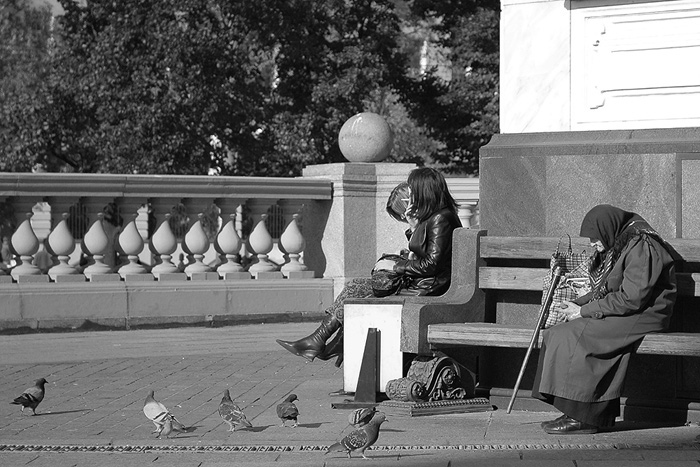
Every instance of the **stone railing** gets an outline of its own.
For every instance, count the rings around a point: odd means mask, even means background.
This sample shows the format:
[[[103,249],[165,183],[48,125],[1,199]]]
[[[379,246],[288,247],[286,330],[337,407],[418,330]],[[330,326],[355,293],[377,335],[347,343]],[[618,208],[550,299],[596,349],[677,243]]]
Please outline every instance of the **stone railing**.
[[[253,264],[245,269],[250,273],[278,271],[285,274],[307,269],[297,261],[304,244],[297,223],[302,210],[310,201],[331,201],[332,194],[330,181],[283,178],[85,175],[81,174],[0,174],[0,201],[4,206],[3,231],[6,255],[9,246],[17,258],[2,258],[6,262],[13,261],[11,275],[15,281],[32,281],[91,280],[96,275],[118,274],[122,280],[128,275],[154,275],[157,280],[164,274],[182,273],[192,278],[193,274],[215,272],[221,277],[244,269],[238,260],[251,261],[246,252],[255,244]],[[271,262],[268,255],[277,244],[281,244],[288,255],[283,266]],[[190,261],[179,267],[171,261],[174,253],[190,256]],[[276,259],[279,264],[285,261],[278,249]],[[46,259],[46,252],[56,257]],[[243,236],[249,241],[243,245]]]
[[[333,284],[301,259],[306,242],[301,235],[304,212],[332,202],[332,183],[326,179],[226,177],[0,173],[0,217],[3,239],[3,258],[0,292],[4,296],[0,306],[0,328],[80,327],[90,323],[116,327],[175,322],[222,321],[282,313],[293,317],[322,312],[333,300]],[[313,232],[313,224],[304,230]]]
[[[0,268],[0,328],[78,327],[93,324],[125,328],[169,322],[180,323],[235,321],[284,314],[289,318],[318,315],[330,304],[356,263],[362,272],[384,247],[381,240],[400,238],[403,226],[389,224],[381,210],[388,190],[412,168],[404,164],[380,164],[377,168],[359,164],[336,164],[314,168],[298,178],[0,173],[0,231],[3,241]],[[451,191],[461,205],[460,213],[464,226],[476,223],[479,179],[448,178]],[[367,250],[357,251],[348,239],[360,233],[378,237],[361,243]],[[377,200],[363,205],[361,216],[346,217],[356,203],[368,196]],[[346,265],[334,258],[353,258]],[[376,209],[378,213],[369,215],[365,208]]]

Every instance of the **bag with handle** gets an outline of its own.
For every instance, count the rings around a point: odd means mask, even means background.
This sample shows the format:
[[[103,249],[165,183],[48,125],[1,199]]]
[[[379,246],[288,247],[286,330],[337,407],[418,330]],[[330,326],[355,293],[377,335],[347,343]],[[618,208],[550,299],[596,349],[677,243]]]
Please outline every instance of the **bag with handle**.
[[[397,294],[406,286],[406,277],[391,270],[376,267],[377,263],[388,260],[395,262],[403,258],[401,256],[394,254],[385,254],[378,259],[371,273],[371,282],[373,293],[376,297],[384,297]]]
[[[591,262],[591,257],[584,251],[575,254],[572,249],[571,238],[567,233],[568,241],[568,247],[565,251],[561,251],[561,243],[564,236],[560,237],[557,247],[550,260],[550,269],[548,275],[544,277],[542,304],[543,306],[546,294],[554,277],[554,272],[557,267],[561,268],[562,277],[554,291],[551,302],[545,311],[546,315],[542,328],[546,329],[566,320],[566,315],[561,312],[560,306],[563,301],[572,301],[590,291],[590,284],[589,269]]]

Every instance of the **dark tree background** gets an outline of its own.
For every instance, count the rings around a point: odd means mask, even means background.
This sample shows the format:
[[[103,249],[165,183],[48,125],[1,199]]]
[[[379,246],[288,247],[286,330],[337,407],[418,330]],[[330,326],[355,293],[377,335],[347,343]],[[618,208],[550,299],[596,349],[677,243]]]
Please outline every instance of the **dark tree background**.
[[[390,160],[430,165],[455,174],[477,174],[479,149],[497,129],[498,45],[498,1],[421,0],[407,1],[373,0],[148,0],[91,0],[83,7],[72,0],[59,0],[66,13],[52,20],[50,12],[30,7],[29,0],[5,0],[0,10],[0,171],[27,171],[40,164],[48,171],[296,176],[305,165],[343,161],[336,139],[341,125],[356,112],[373,111],[385,116],[397,135]],[[446,51],[443,64],[452,72],[447,78],[436,69],[419,70],[418,58],[427,37]]]

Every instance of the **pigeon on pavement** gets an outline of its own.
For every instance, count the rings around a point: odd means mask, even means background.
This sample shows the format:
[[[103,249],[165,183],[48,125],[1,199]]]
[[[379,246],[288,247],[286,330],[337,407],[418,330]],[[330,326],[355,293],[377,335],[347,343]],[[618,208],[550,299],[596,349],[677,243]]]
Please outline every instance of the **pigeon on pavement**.
[[[156,428],[152,433],[157,433],[157,437],[163,435],[168,436],[172,431],[181,432],[186,432],[189,430],[184,425],[175,418],[163,404],[155,400],[153,390],[151,390],[145,400],[143,410],[144,414],[153,422]],[[167,430],[167,434],[163,432]]]
[[[284,401],[277,405],[276,410],[277,416],[282,420],[282,425],[283,427],[288,419],[293,421],[292,427],[296,427],[298,424],[298,420],[297,420],[299,413],[298,409],[294,403],[295,400],[299,400],[295,394],[289,394]]]
[[[368,407],[360,408],[356,409],[349,414],[348,419],[350,425],[356,427],[354,428],[359,428],[367,424],[372,418],[376,412],[376,406]]]
[[[223,420],[229,425],[229,431],[235,431],[236,426],[243,427],[252,428],[252,424],[247,419],[240,407],[233,402],[230,396],[230,391],[226,389],[218,408],[219,414]]]
[[[36,381],[34,386],[28,388],[19,396],[14,399],[10,404],[21,405],[21,411],[23,412],[25,407],[32,409],[32,415],[36,415],[36,408],[43,399],[45,394],[45,385],[47,382],[45,378],[41,378]]]
[[[352,452],[359,452],[363,458],[368,459],[365,454],[365,450],[374,444],[378,440],[380,426],[385,420],[385,415],[379,411],[372,418],[368,424],[351,432],[339,441],[330,446],[325,453],[345,451],[350,459]]]

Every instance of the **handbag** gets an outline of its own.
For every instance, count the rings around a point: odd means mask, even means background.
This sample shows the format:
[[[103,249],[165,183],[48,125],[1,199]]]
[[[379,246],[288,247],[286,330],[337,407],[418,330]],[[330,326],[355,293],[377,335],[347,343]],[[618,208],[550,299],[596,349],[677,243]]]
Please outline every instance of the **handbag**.
[[[548,275],[543,278],[543,287],[542,306],[544,306],[546,294],[554,277],[554,272],[557,267],[561,268],[562,277],[554,291],[551,301],[544,312],[546,317],[541,328],[546,329],[566,320],[566,315],[560,311],[560,306],[563,301],[572,301],[590,291],[590,285],[589,270],[592,258],[584,251],[577,253],[572,252],[571,238],[567,233],[569,244],[565,252],[560,249],[562,240],[565,236],[560,237],[557,247],[550,260],[550,269]]]
[[[379,269],[375,266],[371,273],[371,283],[373,294],[377,297],[384,297],[397,294],[406,286],[407,279],[404,275],[397,273],[393,270]],[[401,256],[394,254],[384,254],[377,261],[377,263],[384,260],[390,260],[395,262],[403,258]]]

